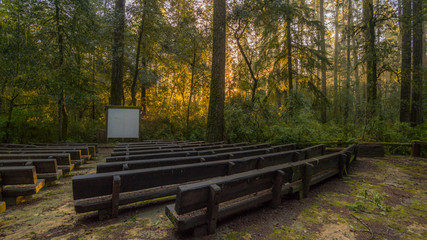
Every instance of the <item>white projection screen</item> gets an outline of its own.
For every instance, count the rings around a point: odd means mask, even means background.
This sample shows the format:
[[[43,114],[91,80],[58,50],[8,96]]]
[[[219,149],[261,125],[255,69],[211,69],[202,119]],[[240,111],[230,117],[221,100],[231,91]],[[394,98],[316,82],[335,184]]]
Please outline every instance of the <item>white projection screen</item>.
[[[139,138],[139,130],[140,108],[133,108],[107,107],[107,138]]]

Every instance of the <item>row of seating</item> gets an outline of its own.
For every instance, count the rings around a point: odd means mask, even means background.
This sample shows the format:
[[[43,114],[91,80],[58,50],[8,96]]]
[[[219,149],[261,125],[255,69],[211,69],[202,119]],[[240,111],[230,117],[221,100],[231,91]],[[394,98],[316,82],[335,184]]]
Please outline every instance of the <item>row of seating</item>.
[[[215,178],[185,185],[178,186],[175,204],[166,206],[165,213],[173,224],[177,227],[180,232],[191,231],[197,236],[214,233],[218,222],[229,217],[251,209],[265,205],[267,203],[273,207],[277,207],[280,203],[283,196],[297,193],[300,198],[306,197],[311,186],[332,177],[337,175],[340,177],[347,173],[350,163],[356,159],[357,153],[357,145],[352,145],[345,149],[332,150],[330,154],[310,158],[293,162],[283,163],[263,168]]]
[[[29,196],[37,193],[46,185],[52,184],[57,180],[66,175],[75,168],[79,167],[96,156],[97,148],[97,144],[73,144],[68,143],[64,144],[28,144],[24,145],[16,144],[0,144],[0,212],[5,210],[6,205],[14,205],[20,202]]]
[[[77,176],[73,178],[73,194],[76,213],[82,213],[92,211],[98,211],[100,219],[117,216],[119,205],[171,196],[175,195],[179,184],[203,180],[216,177],[229,175],[309,158],[324,154],[325,146],[319,145],[303,149],[296,149],[296,144],[290,144],[275,146],[268,144],[261,144],[251,145],[247,143],[232,144],[216,143],[174,143],[166,144],[158,142],[150,144],[145,143],[139,144],[119,144],[111,154],[119,151],[128,153],[125,158],[115,156],[107,159],[117,160],[98,164],[96,174]],[[165,150],[171,149],[172,145],[177,149],[188,149],[182,151],[170,152],[170,151],[146,154],[132,154],[134,147],[149,146],[160,146]],[[122,148],[128,148],[124,152]]]

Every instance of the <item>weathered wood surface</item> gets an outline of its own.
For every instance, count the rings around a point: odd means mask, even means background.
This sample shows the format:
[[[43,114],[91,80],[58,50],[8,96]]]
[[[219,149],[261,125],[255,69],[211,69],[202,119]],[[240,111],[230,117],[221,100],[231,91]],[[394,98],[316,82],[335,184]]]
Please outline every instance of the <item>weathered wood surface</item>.
[[[115,162],[99,163],[97,166],[97,173],[111,172],[116,171],[136,169],[140,169],[157,167],[187,164],[203,162],[217,161],[221,160],[241,158],[241,154],[220,153],[222,154],[205,155],[201,156],[178,157],[176,158],[166,158],[150,160],[136,160],[120,162]],[[289,150],[295,149],[295,144],[288,144],[286,145],[282,145],[271,148],[271,151],[277,152],[281,152]],[[247,156],[260,154],[259,150],[254,152],[246,152]],[[270,149],[267,150],[270,151]]]
[[[70,159],[73,160],[80,160],[81,158],[81,151],[79,150],[66,150],[46,149],[21,149],[19,150],[0,150],[0,154],[14,154],[12,155],[19,154],[68,154],[66,153],[70,154]]]
[[[37,173],[37,178],[39,179],[43,179],[47,182],[50,182],[55,181],[63,177],[63,171],[60,169],[58,169],[57,172],[53,173]]]
[[[24,160],[26,159],[21,160],[17,159],[19,160],[0,160],[0,167],[15,166],[27,166],[31,165],[36,167],[36,170],[37,174],[44,173],[56,173],[58,170],[58,166],[56,160],[57,159],[34,159]]]
[[[98,151],[98,143],[53,143],[48,144],[36,143],[35,146],[55,147],[92,147],[94,148],[94,152],[97,153]]]
[[[48,154],[0,154],[0,160],[6,160],[25,159],[56,159],[58,165],[71,165],[70,153],[61,154],[56,153],[54,154],[50,154],[46,153]]]
[[[150,150],[168,149],[185,148],[189,148],[206,147],[224,145],[230,145],[230,144],[225,144],[222,142],[217,142],[219,143],[214,143],[194,144],[183,144],[163,145],[141,145],[121,146],[117,146],[114,148],[114,152],[125,151],[129,151]],[[246,145],[249,143],[234,143],[236,144],[231,144],[233,146],[239,146]]]
[[[300,157],[306,155],[299,153],[307,150],[301,150],[273,153],[260,156],[247,157],[238,159],[182,165],[136,170],[125,171],[79,176],[73,177],[73,195],[75,200],[93,198],[112,194],[112,180],[114,175],[119,175],[121,178],[121,193],[135,191],[157,187],[199,180],[232,174],[255,169],[260,166],[259,161],[262,161],[265,166],[275,164],[295,161]],[[84,211],[84,207],[80,203],[79,208],[80,213]],[[94,207],[86,209],[92,211]],[[313,150],[317,151],[317,147]]]
[[[246,200],[218,210],[216,219],[221,220],[225,217],[267,202],[271,202],[273,206],[277,205],[277,194],[283,195],[288,193],[299,192],[306,194],[309,186],[317,183],[333,176],[344,172],[344,169],[349,167],[343,164],[350,162],[351,155],[357,154],[357,147],[353,145],[342,151],[301,161],[283,164],[265,168],[217,178],[195,183],[179,186],[175,204],[167,206],[165,211],[170,220],[177,226],[179,231],[189,230],[209,222],[209,214],[204,213],[180,220],[178,215],[189,213],[209,206],[210,202],[209,196],[212,186],[218,186],[220,190],[215,198],[217,203],[222,203],[257,192],[262,192],[263,190],[272,189],[270,193],[262,195],[253,196]],[[212,231],[207,224],[205,227],[208,233]],[[285,186],[279,190],[277,188],[278,185]]]
[[[15,166],[11,167],[0,167],[0,174],[2,177],[2,184],[5,185],[28,184],[34,184],[37,182],[37,178],[36,169],[34,166]]]
[[[358,146],[358,156],[363,157],[384,157],[384,145],[383,147],[382,143],[372,142],[368,142],[370,143],[359,143]]]
[[[216,151],[187,151],[185,152],[175,152],[159,153],[136,155],[131,155],[108,157],[106,158],[106,162],[118,162],[123,161],[144,160],[156,159],[167,158],[172,158],[194,156],[198,156],[211,155],[216,153]],[[248,147],[248,150],[244,150],[245,147],[239,147],[223,149],[218,149],[219,153],[226,153],[230,154],[234,156],[234,158],[249,156],[259,154],[263,154],[276,151],[283,147],[283,146],[275,148],[269,148],[257,149],[257,147],[265,146],[267,145],[253,145],[253,147]],[[255,147],[255,149],[251,148]]]
[[[108,157],[106,158],[106,162],[129,161],[134,160],[146,160],[153,159],[166,158],[181,157],[190,156],[194,156],[198,155],[198,151],[187,151],[185,152],[176,152],[162,153],[146,154],[138,155],[120,156]]]
[[[201,151],[205,150],[224,149],[234,147],[238,148],[236,147],[240,147],[240,145],[238,144],[223,144],[219,145],[210,145],[204,146],[188,147],[188,146],[172,148],[161,148],[157,149],[141,150],[135,150],[131,149],[127,151],[115,151],[111,153],[111,156],[135,155],[142,154],[147,154],[167,152],[171,152],[192,151]],[[262,148],[269,147],[269,145],[265,144],[261,144],[263,145],[253,145],[241,146],[244,149],[249,149]],[[253,146],[254,147],[249,147],[249,146]]]
[[[7,198],[32,195],[38,193],[45,185],[45,180],[43,179],[39,179],[33,184],[25,184],[5,185],[3,187],[3,197]]]

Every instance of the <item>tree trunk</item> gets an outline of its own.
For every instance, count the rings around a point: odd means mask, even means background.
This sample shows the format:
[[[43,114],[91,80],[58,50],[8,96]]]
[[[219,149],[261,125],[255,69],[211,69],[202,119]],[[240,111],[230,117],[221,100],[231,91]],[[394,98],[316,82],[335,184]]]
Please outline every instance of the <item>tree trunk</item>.
[[[400,122],[409,122],[410,118],[410,112],[411,78],[411,46],[412,42],[411,25],[411,0],[403,0],[402,15],[400,19],[401,23],[402,41],[402,51],[401,55],[402,59],[401,66],[401,86],[400,109]]]
[[[339,0],[336,0],[335,5],[335,19],[334,26],[335,30],[334,47],[334,66],[333,77],[333,81],[334,87],[333,85],[334,93],[333,92],[334,96],[333,95],[334,100],[333,105],[334,103],[334,113],[336,121],[340,120],[339,119],[338,112],[338,108],[339,102],[337,98],[338,96],[338,65],[339,45],[339,36],[338,38],[339,32],[338,18],[339,14]]]
[[[110,105],[122,105],[123,89],[122,83],[123,79],[123,69],[124,47],[124,38],[125,16],[125,0],[116,0],[115,5],[114,28],[114,32],[113,36],[114,40],[113,44],[112,61],[111,89],[110,96]]]
[[[59,142],[63,141],[67,139],[68,120],[68,116],[66,108],[65,97],[65,91],[63,87],[64,86],[60,86],[59,94],[58,107],[58,140]],[[59,0],[55,0],[55,18],[57,30],[57,37],[58,49],[59,53],[58,66],[59,78],[63,78],[63,73],[62,69],[64,61],[63,37],[63,30],[60,23],[60,15]],[[60,79],[62,82],[66,78]]]
[[[289,93],[291,92],[293,88],[292,69],[292,45],[291,26],[291,18],[290,4],[290,0],[286,0],[287,5],[286,28],[286,32],[287,52],[287,65]]]
[[[365,54],[367,54],[366,60],[367,62],[367,115],[368,119],[374,117],[376,114],[377,90],[377,66],[376,53],[375,40],[376,42],[375,33],[375,23],[373,5],[373,0],[363,0],[363,20],[365,27]]]
[[[320,0],[319,2],[320,10],[320,21],[321,25],[320,34],[320,46],[322,54],[326,57],[325,36],[325,31],[324,10],[324,0]],[[327,96],[326,85],[326,64],[324,60],[322,58],[321,65],[321,69],[322,89],[322,93],[324,94],[325,100]],[[322,106],[321,115],[321,121],[325,124],[327,120],[326,111],[326,104],[325,102]]]
[[[132,106],[136,106],[136,89],[138,77],[139,69],[139,61],[141,50],[141,43],[143,34],[144,24],[145,19],[146,11],[144,8],[143,11],[144,11],[142,16],[141,23],[138,33],[137,49],[135,63],[135,69],[132,83],[131,90],[131,104]]]
[[[222,141],[224,138],[224,129],[225,131],[224,117],[225,84],[225,72],[226,50],[226,0],[214,0],[213,23],[213,45],[211,82],[210,87],[210,94],[208,115],[207,124],[207,132],[206,139],[211,142],[216,141]]]
[[[346,75],[347,73],[346,79],[345,90],[345,94],[344,119],[344,123],[347,124],[348,114],[349,116],[350,104],[350,91],[351,71],[351,40],[353,29],[353,24],[352,20],[353,16],[352,15],[352,1],[348,0],[348,15],[347,26],[348,24],[347,33],[347,60]]]
[[[413,0],[413,68],[412,66],[413,72],[412,101],[411,112],[411,125],[415,126],[422,123],[422,108],[423,104],[422,101],[423,79],[423,54],[426,54],[423,51],[423,7],[422,0]]]

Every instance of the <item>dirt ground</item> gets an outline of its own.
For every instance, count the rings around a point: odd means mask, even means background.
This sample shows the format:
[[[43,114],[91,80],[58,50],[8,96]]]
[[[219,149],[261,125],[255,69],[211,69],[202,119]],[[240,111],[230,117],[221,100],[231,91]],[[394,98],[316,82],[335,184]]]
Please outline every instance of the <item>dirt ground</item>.
[[[307,199],[302,200],[284,199],[277,210],[266,207],[247,212],[219,224],[216,234],[204,237],[203,239],[334,239],[338,240],[357,239],[427,239],[427,159],[417,159],[399,156],[380,158],[359,158],[353,165],[348,175],[342,179],[335,178],[312,188]],[[98,159],[89,163],[74,171],[67,177],[60,179],[55,185],[46,187],[27,202],[17,206],[8,207],[6,211],[0,215],[0,239],[186,239],[192,237],[178,234],[164,213],[165,203],[159,204],[139,203],[121,207],[118,218],[105,221],[98,221],[96,212],[84,214],[76,214],[73,207],[71,180],[72,176],[93,173],[97,162],[102,162],[112,148],[101,148]]]

